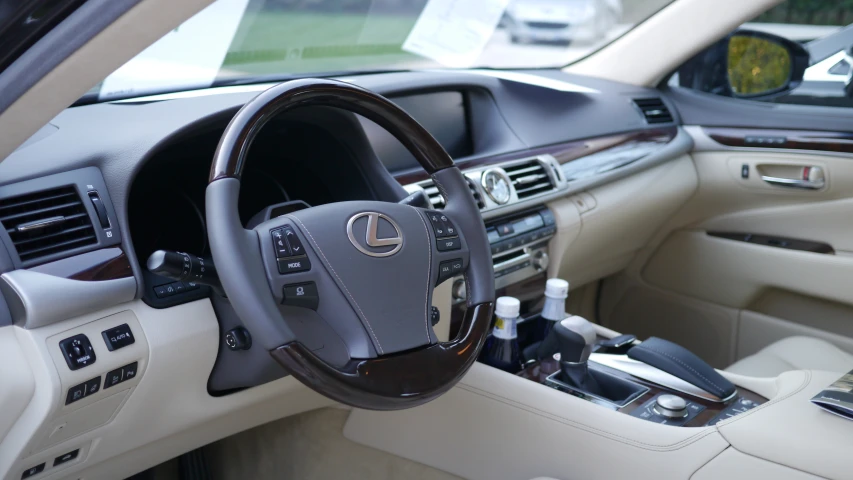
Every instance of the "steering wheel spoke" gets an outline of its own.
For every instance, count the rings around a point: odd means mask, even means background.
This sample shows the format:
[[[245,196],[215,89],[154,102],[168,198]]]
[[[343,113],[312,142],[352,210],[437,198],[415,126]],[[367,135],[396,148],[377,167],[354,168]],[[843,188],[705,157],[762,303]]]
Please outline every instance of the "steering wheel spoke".
[[[300,80],[279,85],[259,95],[240,110],[226,129],[216,153],[207,194],[207,212],[212,252],[226,293],[247,328],[291,374],[323,395],[361,408],[384,409],[404,408],[424,403],[452,387],[475,360],[488,332],[494,295],[491,259],[483,223],[462,175],[438,143],[406,113],[382,97],[349,84],[331,80]],[[369,201],[340,202],[301,210],[268,220],[247,231],[241,226],[236,206],[245,155],[256,133],[274,114],[305,105],[336,106],[364,115],[391,132],[414,154],[449,197],[445,211],[425,210],[410,204]],[[472,292],[492,292],[473,297],[457,339],[439,344],[431,324],[432,290],[440,282],[460,274],[465,275]]]

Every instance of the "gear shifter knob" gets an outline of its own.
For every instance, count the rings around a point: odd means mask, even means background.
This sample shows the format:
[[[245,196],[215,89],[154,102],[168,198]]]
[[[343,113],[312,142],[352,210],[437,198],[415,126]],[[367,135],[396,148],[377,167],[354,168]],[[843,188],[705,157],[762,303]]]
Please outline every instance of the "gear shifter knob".
[[[585,364],[590,356],[595,341],[597,336],[594,328],[590,322],[582,317],[578,316],[571,316],[557,323],[554,328],[559,344],[559,350],[561,357],[561,363]]]

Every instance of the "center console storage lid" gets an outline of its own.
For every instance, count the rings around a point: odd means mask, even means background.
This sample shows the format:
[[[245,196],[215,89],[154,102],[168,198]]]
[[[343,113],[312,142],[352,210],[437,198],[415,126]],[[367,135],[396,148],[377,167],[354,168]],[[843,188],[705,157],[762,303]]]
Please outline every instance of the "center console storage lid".
[[[824,411],[810,402],[811,398],[839,378],[841,373],[818,371],[790,371],[782,374],[776,380],[779,390],[777,396],[767,403],[734,418],[721,422],[717,426],[725,439],[738,451],[792,468],[827,478],[850,478],[850,453],[853,442],[853,422]]]

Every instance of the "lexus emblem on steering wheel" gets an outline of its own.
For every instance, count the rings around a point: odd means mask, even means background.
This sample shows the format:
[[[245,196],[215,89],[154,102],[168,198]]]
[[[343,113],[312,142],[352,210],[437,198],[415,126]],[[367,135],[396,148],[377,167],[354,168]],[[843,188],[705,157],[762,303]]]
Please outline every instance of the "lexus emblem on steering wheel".
[[[395,254],[402,248],[403,240],[402,232],[399,226],[389,216],[376,212],[364,212],[352,216],[347,223],[347,234],[350,241],[360,252],[373,257],[387,257]],[[354,230],[357,221],[363,217],[367,217],[365,233],[361,242],[357,237]],[[387,236],[380,238],[380,229],[387,235],[393,231],[393,236]]]

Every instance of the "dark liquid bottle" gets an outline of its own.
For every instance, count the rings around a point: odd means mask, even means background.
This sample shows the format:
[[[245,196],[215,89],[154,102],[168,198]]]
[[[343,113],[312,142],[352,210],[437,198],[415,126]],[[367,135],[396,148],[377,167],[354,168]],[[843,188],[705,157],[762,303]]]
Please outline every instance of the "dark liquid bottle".
[[[567,317],[565,310],[565,302],[568,295],[569,283],[565,280],[553,278],[546,281],[546,301],[537,326],[538,327],[537,338],[540,342],[536,355],[537,359],[541,360],[549,358],[557,351],[559,345],[553,333],[554,325],[560,321]]]
[[[517,323],[520,305],[519,301],[512,297],[499,297],[496,303],[496,315],[495,324],[492,334],[487,340],[480,356],[481,362],[496,368],[512,373],[520,371],[522,367],[520,351],[517,336]]]

